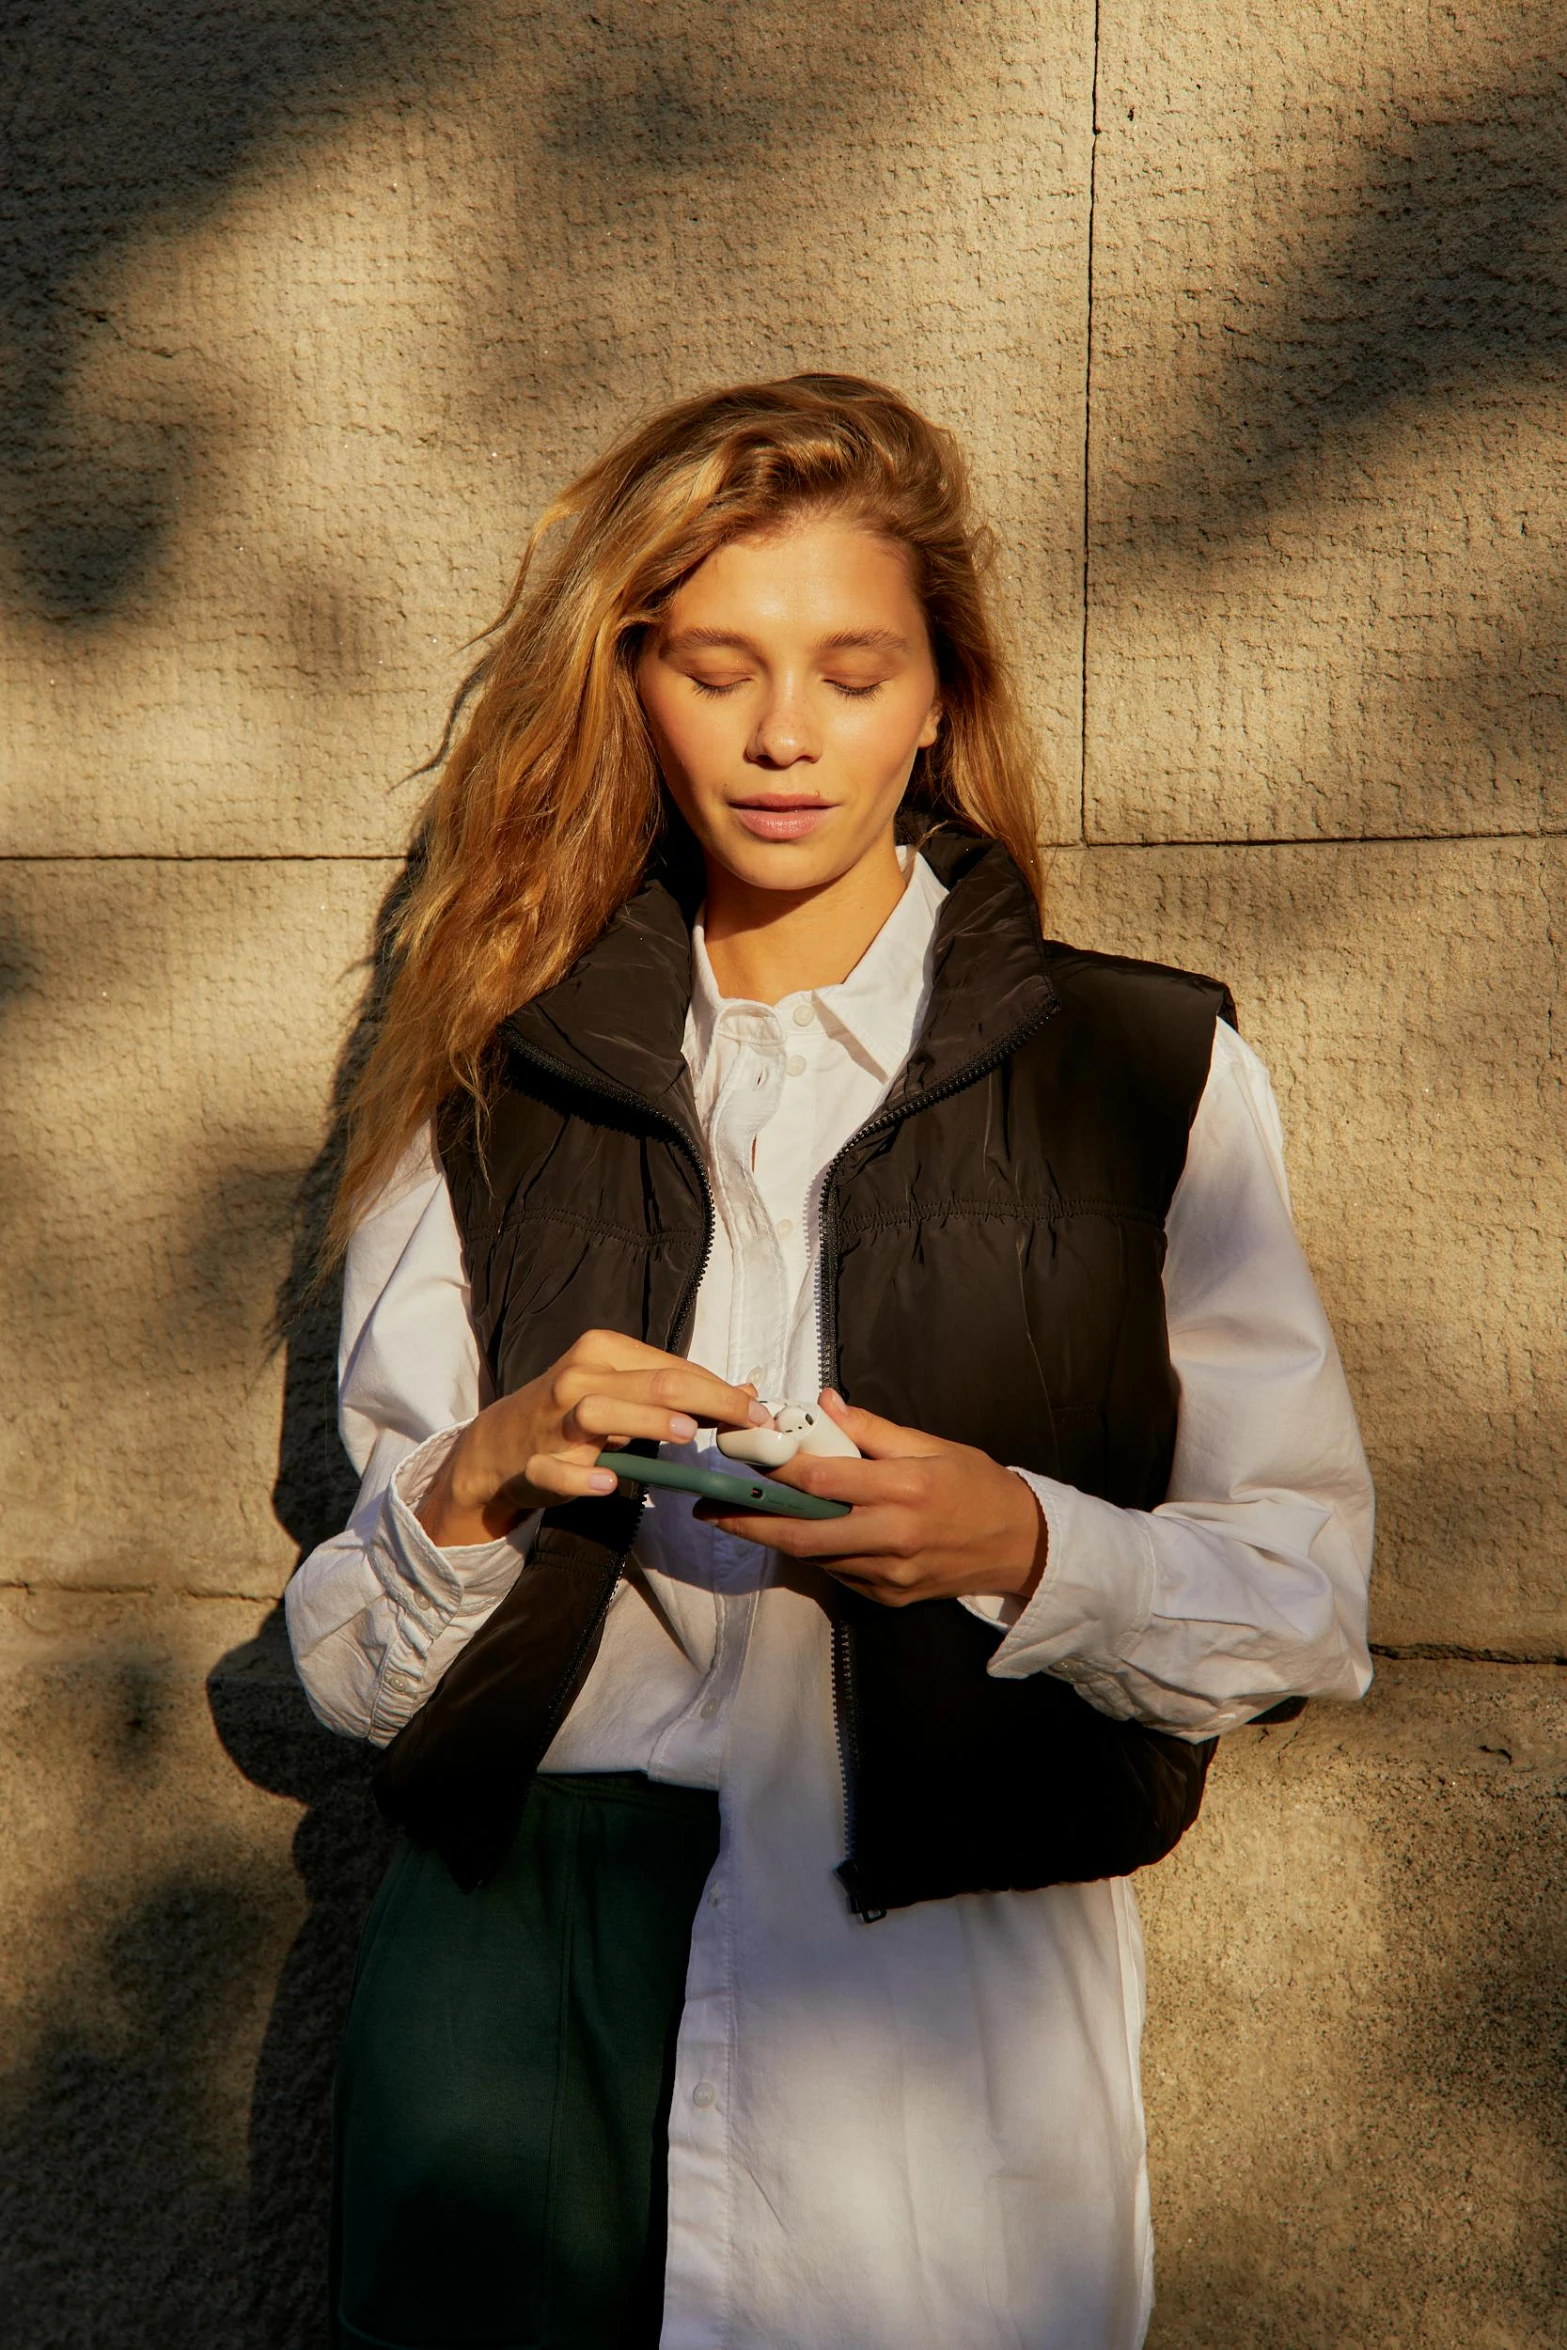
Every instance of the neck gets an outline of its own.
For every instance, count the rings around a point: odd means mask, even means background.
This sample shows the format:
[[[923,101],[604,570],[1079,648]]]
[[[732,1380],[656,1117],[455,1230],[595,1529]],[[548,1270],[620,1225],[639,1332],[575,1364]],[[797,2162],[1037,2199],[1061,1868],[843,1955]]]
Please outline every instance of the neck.
[[[905,880],[890,827],[883,839],[847,873],[809,892],[783,893],[749,886],[709,859],[704,934],[715,981],[722,995],[772,1004],[789,994],[835,985],[850,976],[900,900]]]

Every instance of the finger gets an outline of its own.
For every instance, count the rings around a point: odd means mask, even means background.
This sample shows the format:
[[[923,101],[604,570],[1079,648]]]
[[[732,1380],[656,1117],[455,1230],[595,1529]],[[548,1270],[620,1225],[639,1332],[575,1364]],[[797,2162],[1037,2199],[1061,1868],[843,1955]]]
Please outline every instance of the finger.
[[[564,1443],[592,1443],[596,1449],[618,1449],[635,1438],[679,1445],[691,1443],[699,1425],[695,1417],[651,1404],[638,1404],[605,1393],[591,1393],[583,1397],[562,1419],[561,1432]]]
[[[704,1500],[694,1513],[700,1520],[728,1533],[799,1559],[815,1561],[836,1572],[842,1566],[855,1566],[874,1573],[883,1560],[905,1556],[913,1529],[907,1512],[876,1508],[852,1510],[847,1519],[820,1520],[734,1511]]]
[[[918,1431],[847,1404],[835,1389],[822,1390],[819,1400],[831,1419],[854,1441],[864,1456],[889,1458],[920,1455],[938,1449],[937,1441]]]
[[[535,1492],[548,1496],[551,1501],[585,1498],[602,1498],[616,1491],[619,1481],[613,1472],[597,1468],[591,1459],[575,1462],[556,1455],[539,1455],[529,1462],[526,1483]]]
[[[767,1472],[775,1481],[822,1498],[839,1500],[856,1507],[893,1506],[915,1509],[927,1504],[929,1475],[924,1455],[890,1457],[875,1459],[797,1453],[790,1462]]]
[[[563,1360],[589,1363],[616,1370],[635,1371],[666,1365],[684,1365],[687,1359],[655,1347],[624,1332],[599,1327],[584,1332]]]
[[[730,1398],[756,1399],[758,1391],[754,1382],[736,1384],[726,1381],[705,1366],[657,1348],[619,1331],[595,1328],[584,1335],[561,1361],[568,1365],[609,1370],[619,1373],[655,1373],[660,1370],[694,1374]],[[747,1413],[743,1407],[731,1416],[739,1426],[746,1423]]]
[[[566,1360],[554,1378],[553,1402],[565,1415],[574,1412],[585,1397],[602,1394],[684,1415],[695,1425],[770,1426],[770,1416],[749,1387],[737,1387],[682,1359],[665,1356],[654,1366],[619,1370]]]

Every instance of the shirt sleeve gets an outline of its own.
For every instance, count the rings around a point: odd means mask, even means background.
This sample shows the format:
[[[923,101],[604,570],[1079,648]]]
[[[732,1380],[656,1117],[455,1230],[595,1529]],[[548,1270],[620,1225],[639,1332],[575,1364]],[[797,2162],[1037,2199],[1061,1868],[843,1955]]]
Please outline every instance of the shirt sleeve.
[[[350,1525],[303,1560],[284,1597],[295,1662],[314,1712],[332,1729],[384,1745],[396,1734],[514,1582],[539,1521],[530,1516],[497,1542],[440,1549],[419,1526],[416,1509],[444,1457],[483,1402],[481,1364],[449,1193],[426,1134],[356,1228],[347,1253],[339,1359],[339,1419],[344,1445],[363,1479]]]
[[[1125,1510],[1051,1479],[1023,1472],[1048,1522],[1047,1566],[1028,1604],[974,1603],[1009,1627],[989,1666],[1002,1679],[1053,1671],[1103,1712],[1200,1739],[1238,1726],[1290,1695],[1356,1700],[1370,1685],[1366,1598],[1374,1527],[1372,1485],[1339,1357],[1292,1223],[1277,1109],[1263,1064],[1223,1023],[1169,1218],[1165,1286],[1172,1357],[1181,1387],[1177,1439],[1167,1500],[1152,1512]]]

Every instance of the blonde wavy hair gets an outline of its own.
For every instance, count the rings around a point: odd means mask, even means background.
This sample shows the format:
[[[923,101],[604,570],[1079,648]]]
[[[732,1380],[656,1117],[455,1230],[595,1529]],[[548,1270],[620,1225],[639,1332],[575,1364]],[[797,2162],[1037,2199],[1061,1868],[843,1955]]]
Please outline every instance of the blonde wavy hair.
[[[493,1079],[492,1039],[501,1018],[560,979],[638,887],[662,830],[680,822],[668,804],[635,683],[642,640],[680,584],[727,541],[775,531],[803,514],[845,516],[906,548],[934,650],[944,718],[936,745],[918,756],[904,805],[920,827],[948,820],[1003,843],[1040,897],[1042,874],[1030,760],[985,592],[993,540],[973,514],[963,458],[955,439],[888,388],[851,376],[810,374],[689,398],[632,431],[556,499],[530,533],[512,589],[456,702],[436,761],[440,776],[416,824],[408,890],[390,940],[390,974],[369,1052],[348,1100],[346,1150],[328,1247],[333,1256],[421,1127],[454,1093],[483,1104]]]

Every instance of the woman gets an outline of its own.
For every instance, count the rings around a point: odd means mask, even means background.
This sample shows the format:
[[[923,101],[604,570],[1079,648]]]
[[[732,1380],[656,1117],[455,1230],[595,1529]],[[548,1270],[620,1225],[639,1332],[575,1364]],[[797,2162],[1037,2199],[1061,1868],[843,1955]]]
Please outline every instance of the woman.
[[[1142,1949],[1126,1870],[1168,1848],[1195,1809],[1211,1737],[1299,1695],[1360,1696],[1372,1499],[1337,1356],[1291,1227],[1272,1095],[1215,982],[1044,942],[1033,809],[955,446],[892,393],[853,378],[808,376],[688,402],[629,437],[544,517],[431,802],[384,1021],[355,1104],[344,1197],[343,1434],[365,1477],[351,1527],[305,1562],[288,1595],[299,1669],[323,1720],[383,1745],[381,1800],[408,1831],[367,1933],[339,2087],[338,2322],[348,2345],[668,2345],[670,2350],[1132,2350],[1152,2304],[1139,2071]],[[661,1492],[645,1511],[595,1460],[627,1442],[706,1460],[717,1431],[768,1421],[764,1398],[819,1398],[861,1457],[795,1460],[783,1478],[852,1507],[831,1522],[729,1514]]]

